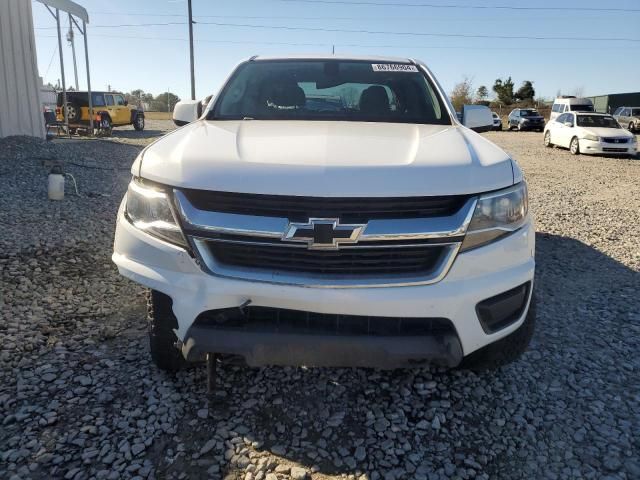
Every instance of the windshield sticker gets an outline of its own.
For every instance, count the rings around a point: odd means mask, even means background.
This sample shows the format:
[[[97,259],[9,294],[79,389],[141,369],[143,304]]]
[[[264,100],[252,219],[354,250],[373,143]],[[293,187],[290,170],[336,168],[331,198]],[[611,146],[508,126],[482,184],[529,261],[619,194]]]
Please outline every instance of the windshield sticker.
[[[414,65],[400,64],[372,64],[373,71],[376,72],[418,72],[418,68]]]

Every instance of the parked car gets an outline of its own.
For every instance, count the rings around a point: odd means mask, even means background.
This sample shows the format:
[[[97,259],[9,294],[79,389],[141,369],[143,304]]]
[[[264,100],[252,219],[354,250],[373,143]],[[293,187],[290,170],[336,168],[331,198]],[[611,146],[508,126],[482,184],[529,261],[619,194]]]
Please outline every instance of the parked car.
[[[613,116],[622,126],[627,128],[632,133],[636,132],[640,132],[640,107],[618,107],[614,113]]]
[[[498,114],[496,112],[492,112],[493,124],[493,130],[501,131],[502,129],[502,121]]]
[[[452,367],[494,368],[514,360],[526,349],[534,328],[534,225],[528,211],[527,189],[521,169],[508,154],[467,126],[482,131],[492,128],[492,114],[486,106],[464,106],[461,123],[441,86],[425,64],[408,59],[323,56],[282,58],[253,57],[237,66],[213,101],[199,117],[195,101],[178,102],[174,110],[174,121],[187,124],[144,148],[132,166],[133,177],[118,213],[113,258],[121,274],[149,288],[150,351],[153,361],[162,369],[176,371],[187,361],[232,354],[244,357],[248,365],[362,366],[388,368],[413,366],[431,362]],[[329,108],[317,95],[342,98]]]
[[[132,125],[136,131],[143,131],[145,124],[145,118],[144,111],[136,106],[129,105],[123,94],[115,92],[92,92],[92,104],[95,116],[93,126],[100,129],[109,134],[113,127]],[[67,93],[67,106],[66,111],[71,129],[91,128],[89,109],[89,96],[87,91],[73,91]],[[63,93],[59,92],[57,97],[56,120],[64,123],[64,117],[62,107],[64,102]]]
[[[562,96],[555,99],[550,114],[550,120],[554,120],[563,113],[571,111],[594,112],[594,107],[592,101],[588,98],[581,98],[573,96]]]
[[[611,154],[633,156],[637,153],[637,141],[635,135],[623,129],[612,115],[590,112],[573,112],[562,114],[553,121],[549,122],[545,129],[544,138],[544,145],[549,147],[554,145],[569,148],[572,154]]]
[[[515,129],[519,131],[530,130],[543,131],[545,123],[544,119],[540,113],[537,110],[529,108],[516,108],[508,115],[508,129],[511,130]]]

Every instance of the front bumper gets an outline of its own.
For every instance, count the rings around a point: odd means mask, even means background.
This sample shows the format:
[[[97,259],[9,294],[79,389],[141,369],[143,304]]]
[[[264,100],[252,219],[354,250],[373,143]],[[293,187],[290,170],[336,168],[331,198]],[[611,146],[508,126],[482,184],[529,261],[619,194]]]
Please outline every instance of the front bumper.
[[[416,358],[455,366],[462,357],[511,333],[521,325],[526,314],[526,308],[520,319],[497,332],[486,334],[481,325],[475,308],[479,302],[533,280],[535,265],[534,256],[535,234],[531,220],[523,228],[496,242],[458,255],[445,278],[437,283],[429,285],[349,288],[318,288],[225,278],[204,272],[190,254],[183,249],[154,238],[132,226],[125,218],[121,207],[117,222],[113,259],[122,275],[138,283],[166,294],[173,299],[173,310],[178,322],[176,335],[183,343],[183,353],[188,358],[195,358],[205,351],[242,354],[252,365],[289,363],[299,364],[348,365],[390,367],[411,364]],[[331,314],[390,317],[443,318],[451,320],[456,335],[432,337],[391,337],[368,339],[363,336],[342,337],[334,336],[263,334],[259,335],[239,334],[230,336],[208,331],[193,323],[202,312],[242,306],[249,301],[252,306],[259,306]]]
[[[595,141],[584,139],[580,139],[579,142],[580,153],[586,154],[609,155],[635,155],[637,152],[637,143],[628,143],[620,144]]]
[[[535,123],[528,122],[524,122],[519,124],[520,131],[521,130],[538,130],[542,131],[545,126],[545,122]]]

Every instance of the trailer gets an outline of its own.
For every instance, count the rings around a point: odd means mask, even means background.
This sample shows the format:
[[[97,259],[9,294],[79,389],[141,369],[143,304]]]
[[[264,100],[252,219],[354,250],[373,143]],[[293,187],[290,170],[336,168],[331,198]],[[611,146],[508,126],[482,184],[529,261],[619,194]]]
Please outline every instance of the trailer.
[[[633,92],[629,93],[623,93],[603,95],[588,97],[592,101],[596,112],[612,114],[618,107],[625,106],[633,107],[640,106],[640,92]]]

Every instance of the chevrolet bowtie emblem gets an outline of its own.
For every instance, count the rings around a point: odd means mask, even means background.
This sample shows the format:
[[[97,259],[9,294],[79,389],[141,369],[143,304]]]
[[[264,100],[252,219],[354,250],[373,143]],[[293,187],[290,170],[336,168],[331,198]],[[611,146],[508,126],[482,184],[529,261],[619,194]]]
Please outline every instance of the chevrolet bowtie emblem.
[[[300,223],[290,222],[282,238],[285,241],[302,242],[307,243],[308,249],[337,250],[341,244],[353,244],[357,242],[366,225],[360,224],[340,224],[339,219],[331,218],[310,218],[307,223]]]

